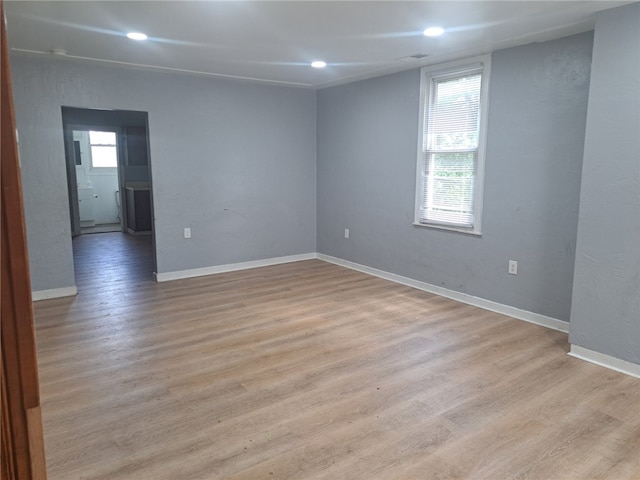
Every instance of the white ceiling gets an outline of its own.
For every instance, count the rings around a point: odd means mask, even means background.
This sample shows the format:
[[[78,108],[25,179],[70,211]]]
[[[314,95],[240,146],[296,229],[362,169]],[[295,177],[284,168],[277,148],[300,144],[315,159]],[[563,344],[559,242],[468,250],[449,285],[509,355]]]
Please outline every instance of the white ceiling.
[[[172,71],[178,71],[316,88],[320,88],[512,46],[561,37],[593,28],[595,12],[630,2],[622,1],[293,1],[29,1],[5,1],[10,46],[14,52],[48,55],[55,49],[64,51],[69,58]],[[440,38],[428,38],[422,35],[424,28],[435,25],[443,26],[448,31]],[[151,37],[146,42],[137,42],[124,37],[128,31],[142,31]],[[324,59],[329,65],[323,70],[310,68],[310,61]],[[421,60],[402,61],[398,59],[417,54],[429,55]]]

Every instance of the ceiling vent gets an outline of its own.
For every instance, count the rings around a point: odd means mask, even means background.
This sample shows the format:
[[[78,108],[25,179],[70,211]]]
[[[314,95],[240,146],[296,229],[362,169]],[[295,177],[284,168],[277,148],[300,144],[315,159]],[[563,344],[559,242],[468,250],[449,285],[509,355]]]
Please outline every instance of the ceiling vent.
[[[428,54],[415,54],[403,57],[397,59],[397,61],[402,62],[410,62],[418,60],[425,58],[429,56]]]

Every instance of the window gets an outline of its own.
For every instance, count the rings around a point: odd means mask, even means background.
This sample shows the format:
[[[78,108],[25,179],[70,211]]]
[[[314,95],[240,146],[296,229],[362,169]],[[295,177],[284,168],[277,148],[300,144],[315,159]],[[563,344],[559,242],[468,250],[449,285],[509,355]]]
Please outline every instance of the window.
[[[89,140],[91,151],[91,160],[92,168],[117,168],[117,157],[116,136],[116,132],[98,131],[89,131]]]
[[[444,66],[426,67],[422,69],[420,139],[418,157],[415,224],[454,230],[477,234],[481,234],[481,221],[484,151],[490,55]]]

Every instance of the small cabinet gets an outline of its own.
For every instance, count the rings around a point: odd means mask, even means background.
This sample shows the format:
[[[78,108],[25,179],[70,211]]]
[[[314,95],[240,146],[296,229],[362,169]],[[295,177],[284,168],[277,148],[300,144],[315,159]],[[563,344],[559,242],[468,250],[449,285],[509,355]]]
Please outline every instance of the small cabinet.
[[[152,232],[151,216],[150,191],[148,186],[126,186],[127,231],[132,234],[147,234]]]
[[[78,188],[78,204],[80,224],[81,227],[89,227],[95,225],[94,202],[94,188]]]

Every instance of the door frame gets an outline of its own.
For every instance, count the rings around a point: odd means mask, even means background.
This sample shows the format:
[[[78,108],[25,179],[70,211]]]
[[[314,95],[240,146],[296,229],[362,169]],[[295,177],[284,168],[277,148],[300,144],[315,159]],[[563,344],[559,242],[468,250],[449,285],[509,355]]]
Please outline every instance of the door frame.
[[[125,139],[122,126],[115,126],[73,123],[64,123],[63,128],[64,142],[67,176],[67,186],[69,193],[70,215],[72,238],[81,235],[81,229],[80,225],[75,156],[73,133],[75,131],[107,131],[116,133],[117,159],[118,190],[120,202],[120,218],[121,232],[127,232],[126,214],[126,196],[124,190],[124,172],[126,150]]]
[[[4,4],[0,1],[0,145],[0,180],[1,186],[0,205],[1,217],[0,228],[1,262],[0,305],[1,309],[0,338],[0,475],[3,480],[47,480],[36,348],[35,331],[22,189],[13,98],[4,11]]]
[[[146,133],[147,175],[150,192],[151,222],[153,269],[154,275],[157,270],[157,256],[154,205],[152,159],[150,136],[149,115],[148,111],[132,110],[122,110],[62,105],[61,110],[63,133],[65,137],[65,158],[67,173],[67,186],[69,193],[69,198],[71,217],[71,228],[73,236],[73,221],[77,227],[79,236],[79,213],[77,209],[77,179],[75,173],[75,164],[73,154],[73,139],[72,130],[67,127],[77,127],[81,129],[92,127],[97,130],[121,128],[121,136],[126,137],[125,131],[127,127],[144,127]],[[119,156],[118,172],[119,176],[123,231],[127,232],[126,209],[126,177],[125,170],[128,166],[125,138],[124,141],[120,141],[120,148],[125,150]],[[72,198],[75,202],[75,213],[73,209]]]

